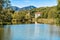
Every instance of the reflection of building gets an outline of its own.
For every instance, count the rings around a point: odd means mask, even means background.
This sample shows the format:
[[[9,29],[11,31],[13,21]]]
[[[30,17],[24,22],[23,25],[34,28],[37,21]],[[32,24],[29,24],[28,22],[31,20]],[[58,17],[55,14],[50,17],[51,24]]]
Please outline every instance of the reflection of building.
[[[37,18],[37,17],[41,16],[41,12],[35,12],[35,18]]]

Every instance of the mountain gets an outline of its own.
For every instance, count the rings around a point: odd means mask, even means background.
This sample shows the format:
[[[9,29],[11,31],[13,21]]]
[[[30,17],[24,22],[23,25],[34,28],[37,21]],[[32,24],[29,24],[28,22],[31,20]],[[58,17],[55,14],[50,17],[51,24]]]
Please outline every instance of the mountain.
[[[25,7],[19,9],[21,10],[30,10],[36,8],[35,6],[29,6]]]
[[[29,6],[21,8],[15,6],[11,6],[11,9],[15,11],[24,10],[30,10],[37,7],[33,6]]]
[[[20,9],[20,8],[15,6],[11,6],[11,9],[15,11],[21,10]]]

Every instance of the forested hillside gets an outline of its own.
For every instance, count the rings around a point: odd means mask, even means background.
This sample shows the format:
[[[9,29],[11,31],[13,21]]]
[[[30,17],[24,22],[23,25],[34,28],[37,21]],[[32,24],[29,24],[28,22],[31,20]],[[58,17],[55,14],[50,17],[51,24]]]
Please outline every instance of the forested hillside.
[[[32,20],[30,19],[35,18],[35,12],[42,12],[42,15],[37,18],[38,19],[42,19],[40,18],[45,19],[55,19],[57,21],[54,23],[59,24],[60,24],[60,18],[59,20],[60,16],[60,0],[56,0],[58,1],[58,4],[56,6],[50,7],[43,7],[31,9],[29,11],[26,7],[27,10],[25,10],[15,11],[11,9],[11,5],[10,2],[11,4],[10,0],[0,0],[0,24],[5,24],[3,25],[8,24],[10,24],[17,23],[15,24],[20,23],[18,24],[22,23],[26,22],[24,23],[28,22],[26,23],[31,23]],[[17,21],[17,22],[14,21],[18,20]]]

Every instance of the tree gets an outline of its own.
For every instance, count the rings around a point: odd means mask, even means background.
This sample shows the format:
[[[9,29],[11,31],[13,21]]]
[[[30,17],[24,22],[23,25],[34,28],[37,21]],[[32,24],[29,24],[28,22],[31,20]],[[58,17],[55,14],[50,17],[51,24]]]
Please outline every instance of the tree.
[[[9,13],[11,13],[9,9],[10,5],[10,1],[8,0],[0,0],[0,13],[1,17],[0,15],[0,21],[1,19],[4,25],[4,22],[11,22],[11,14]],[[6,9],[5,10],[5,8],[6,8]]]
[[[4,0],[0,0],[0,14],[3,9],[4,1]]]
[[[60,0],[56,0],[58,1],[57,10],[57,20],[56,18],[57,22],[56,20],[57,24],[60,24]]]

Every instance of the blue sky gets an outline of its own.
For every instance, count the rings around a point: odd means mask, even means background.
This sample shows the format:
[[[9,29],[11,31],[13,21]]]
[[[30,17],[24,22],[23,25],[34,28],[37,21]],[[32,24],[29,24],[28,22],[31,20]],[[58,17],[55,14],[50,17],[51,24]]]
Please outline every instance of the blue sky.
[[[14,6],[16,6],[22,8],[23,7],[32,5],[38,7],[42,7],[49,6],[53,6],[57,5],[57,0],[9,0],[11,1],[11,5]]]

